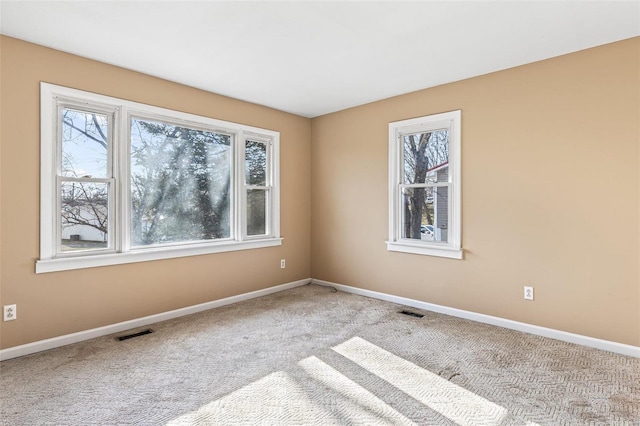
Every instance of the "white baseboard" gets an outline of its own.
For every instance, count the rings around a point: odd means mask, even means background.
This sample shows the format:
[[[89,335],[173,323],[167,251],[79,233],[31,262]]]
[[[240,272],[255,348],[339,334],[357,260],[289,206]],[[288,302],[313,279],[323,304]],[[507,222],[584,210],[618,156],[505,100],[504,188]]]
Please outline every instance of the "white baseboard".
[[[457,317],[541,336],[625,355],[640,358],[640,347],[604,340],[520,322],[502,318],[439,305],[359,288],[316,279],[312,279],[312,283],[332,287],[342,291],[407,306]]]
[[[448,315],[546,337],[634,357],[640,358],[640,347],[633,346],[552,329],[492,316],[411,299],[316,279],[304,279],[293,282],[217,300],[101,327],[0,350],[0,361],[14,358],[58,347],[155,323],[263,296],[304,285],[312,282],[319,285],[330,286],[345,292]]]
[[[14,358],[70,344],[143,326],[223,306],[259,297],[297,287],[311,283],[311,278],[296,281],[230,297],[148,316],[101,327],[74,333],[0,350],[0,361]]]

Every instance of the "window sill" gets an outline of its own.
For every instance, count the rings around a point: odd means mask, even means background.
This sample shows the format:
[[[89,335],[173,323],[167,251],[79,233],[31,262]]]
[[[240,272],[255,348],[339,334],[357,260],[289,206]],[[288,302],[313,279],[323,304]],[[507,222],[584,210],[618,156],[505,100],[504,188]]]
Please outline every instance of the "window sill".
[[[213,244],[172,247],[152,248],[141,250],[136,250],[125,253],[103,254],[40,260],[36,261],[35,270],[36,274],[114,265],[150,261],[234,251],[271,247],[282,245],[282,237],[239,242],[235,241],[214,243]]]
[[[440,247],[432,245],[427,246],[427,245],[419,243],[402,242],[392,241],[387,241],[387,250],[392,251],[424,255],[457,259],[463,259],[463,250],[449,247]]]

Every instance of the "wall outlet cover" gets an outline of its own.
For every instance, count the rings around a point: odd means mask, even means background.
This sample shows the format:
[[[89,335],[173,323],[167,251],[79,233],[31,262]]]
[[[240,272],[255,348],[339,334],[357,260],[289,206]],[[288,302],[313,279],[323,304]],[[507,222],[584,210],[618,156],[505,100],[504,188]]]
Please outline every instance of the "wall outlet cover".
[[[534,288],[531,286],[524,286],[524,299],[529,300],[534,300]]]
[[[8,321],[15,320],[17,317],[17,309],[16,304],[12,304],[14,305],[5,305],[3,308],[3,319],[4,321]]]

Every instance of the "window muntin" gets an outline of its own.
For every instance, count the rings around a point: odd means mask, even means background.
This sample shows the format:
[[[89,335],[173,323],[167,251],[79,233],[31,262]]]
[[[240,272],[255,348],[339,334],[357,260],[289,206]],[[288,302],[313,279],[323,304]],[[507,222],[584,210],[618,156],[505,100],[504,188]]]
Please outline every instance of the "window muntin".
[[[460,233],[460,111],[389,123],[390,184],[390,238],[387,244],[389,250],[457,258],[461,258]]]
[[[227,122],[48,84],[41,83],[41,220],[40,259],[35,263],[37,273],[282,245],[279,233],[279,132]]]

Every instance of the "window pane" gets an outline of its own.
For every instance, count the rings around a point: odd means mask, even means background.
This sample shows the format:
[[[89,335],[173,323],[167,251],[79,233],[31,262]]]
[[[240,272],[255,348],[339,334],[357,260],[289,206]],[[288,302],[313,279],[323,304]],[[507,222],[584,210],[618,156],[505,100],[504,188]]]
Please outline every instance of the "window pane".
[[[402,192],[402,213],[401,232],[402,238],[409,239],[414,239],[423,241],[448,242],[448,189],[447,187],[423,187],[421,188],[404,188]]]
[[[435,173],[440,169],[448,165],[449,157],[449,133],[448,129],[443,129],[430,132],[407,135],[402,137],[403,145],[403,156],[404,160],[403,169],[403,183],[407,184],[428,183],[433,183],[444,177]]]
[[[99,249],[108,247],[108,212],[109,184],[105,183],[83,182],[63,182],[61,186],[61,224],[62,228],[61,239],[61,248],[63,252],[68,251]]]
[[[224,134],[134,118],[131,122],[131,240],[133,245],[146,245],[164,243],[210,240],[230,237],[231,181],[231,137]]]
[[[266,186],[267,159],[267,147],[265,143],[256,141],[249,140],[246,141],[245,162],[246,183],[251,185]]]
[[[266,212],[267,190],[247,190],[247,235],[251,236],[254,235],[262,235],[266,234]]]
[[[108,116],[100,114],[64,109],[62,113],[62,176],[75,177],[96,177],[100,178],[109,177],[107,169],[108,165],[107,157],[108,149]]]

